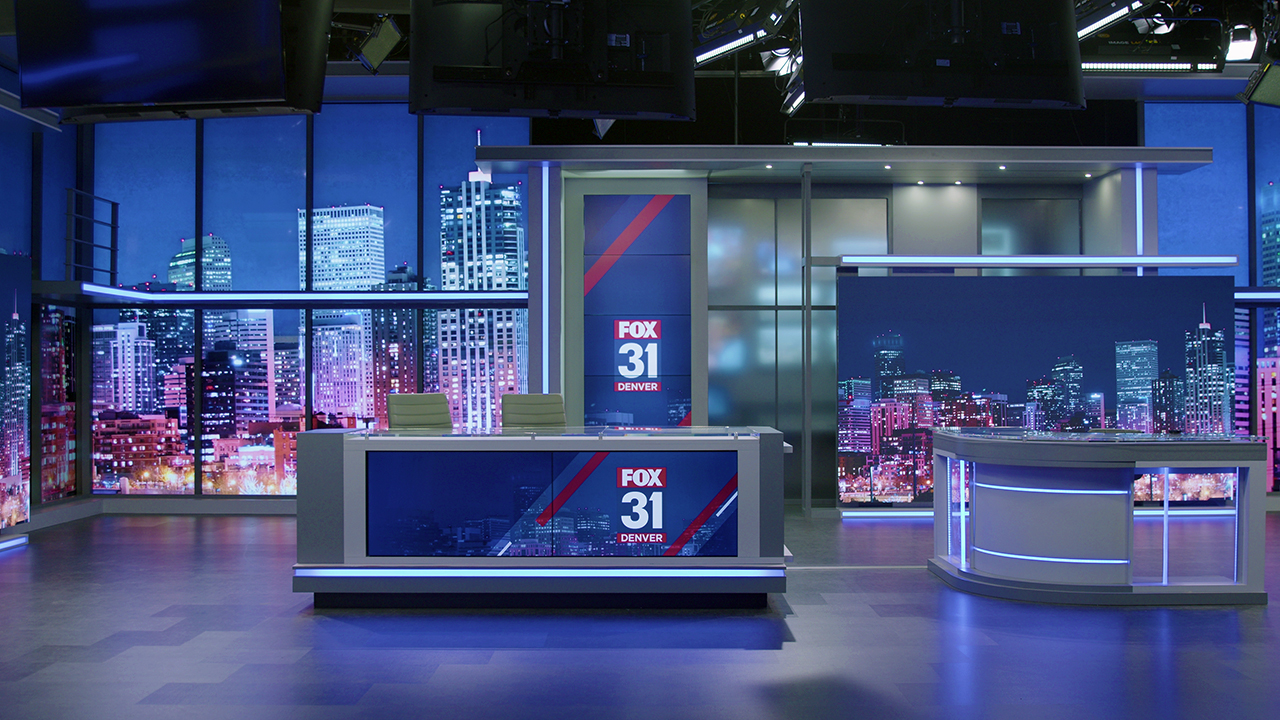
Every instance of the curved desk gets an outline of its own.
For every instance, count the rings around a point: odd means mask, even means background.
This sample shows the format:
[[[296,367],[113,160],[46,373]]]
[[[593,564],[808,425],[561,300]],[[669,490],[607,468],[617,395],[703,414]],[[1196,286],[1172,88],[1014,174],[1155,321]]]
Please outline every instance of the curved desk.
[[[556,594],[570,605],[586,596],[661,595],[678,602],[678,595],[720,596],[714,603],[761,605],[769,592],[784,592],[782,472],[783,434],[768,427],[620,430],[605,428],[515,430],[493,435],[467,435],[438,430],[382,431],[317,430],[298,435],[298,561],[293,570],[294,591],[315,593],[317,606],[403,604],[483,603],[499,594],[551,605]]]
[[[1263,583],[1265,444],[1244,439],[948,429],[934,431],[935,553],[929,569],[950,585],[969,592],[1012,599],[1079,604],[1266,604]]]

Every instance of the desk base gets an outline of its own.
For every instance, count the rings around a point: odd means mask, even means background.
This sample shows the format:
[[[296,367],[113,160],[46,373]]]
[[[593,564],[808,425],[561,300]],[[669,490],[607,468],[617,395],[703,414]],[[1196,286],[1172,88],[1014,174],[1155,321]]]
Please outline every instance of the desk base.
[[[622,594],[600,593],[317,593],[313,594],[315,609],[361,608],[484,609],[761,609],[768,607],[768,593],[630,593]]]
[[[1093,585],[1089,586],[1037,583],[1004,579],[961,570],[947,562],[933,558],[928,561],[928,570],[952,588],[974,594],[1004,599],[1059,604],[1122,606],[1246,605],[1266,605],[1268,601],[1267,593],[1243,589],[1237,590],[1225,589],[1221,586],[1206,586],[1203,590],[1194,585],[1170,586]]]

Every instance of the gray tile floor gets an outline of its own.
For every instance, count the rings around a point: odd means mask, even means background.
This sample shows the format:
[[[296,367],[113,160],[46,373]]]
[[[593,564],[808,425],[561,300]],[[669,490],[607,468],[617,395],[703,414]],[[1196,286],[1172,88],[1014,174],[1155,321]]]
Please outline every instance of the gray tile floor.
[[[972,597],[949,589],[923,569],[932,544],[929,520],[855,521],[787,519],[787,544],[796,556],[785,595],[773,596],[766,611],[314,611],[308,596],[290,592],[290,567],[294,560],[294,520],[280,517],[99,517],[34,533],[30,546],[0,553],[0,718],[235,718],[725,718],[733,720],[784,718],[1277,718],[1280,708],[1280,514],[1268,517],[1268,607],[1122,609],[1038,605]]]

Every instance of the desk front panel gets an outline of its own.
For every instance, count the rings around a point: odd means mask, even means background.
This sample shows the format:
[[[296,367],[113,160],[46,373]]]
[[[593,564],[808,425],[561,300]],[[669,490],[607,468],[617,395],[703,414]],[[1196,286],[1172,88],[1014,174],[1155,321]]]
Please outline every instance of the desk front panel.
[[[366,537],[367,557],[736,557],[738,553],[738,453],[731,450],[578,451],[568,450],[378,450],[365,453]]]

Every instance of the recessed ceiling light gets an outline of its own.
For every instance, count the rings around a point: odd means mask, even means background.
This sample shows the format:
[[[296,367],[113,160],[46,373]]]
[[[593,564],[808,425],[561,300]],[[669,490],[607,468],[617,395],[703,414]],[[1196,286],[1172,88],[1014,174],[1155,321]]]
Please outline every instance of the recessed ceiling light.
[[[1092,174],[1090,173],[1085,173],[1085,177],[1088,178],[1092,178]]]
[[[1007,169],[1005,165],[1000,165],[998,169],[1003,171]]]
[[[891,169],[891,165],[886,164],[884,167],[886,170]]]
[[[962,184],[961,181],[957,180],[954,184],[956,185],[960,185]]]
[[[925,183],[922,181],[917,181],[918,186],[919,185],[923,185]]]
[[[773,165],[771,164],[767,164],[765,165],[766,169],[772,169],[773,167]]]

